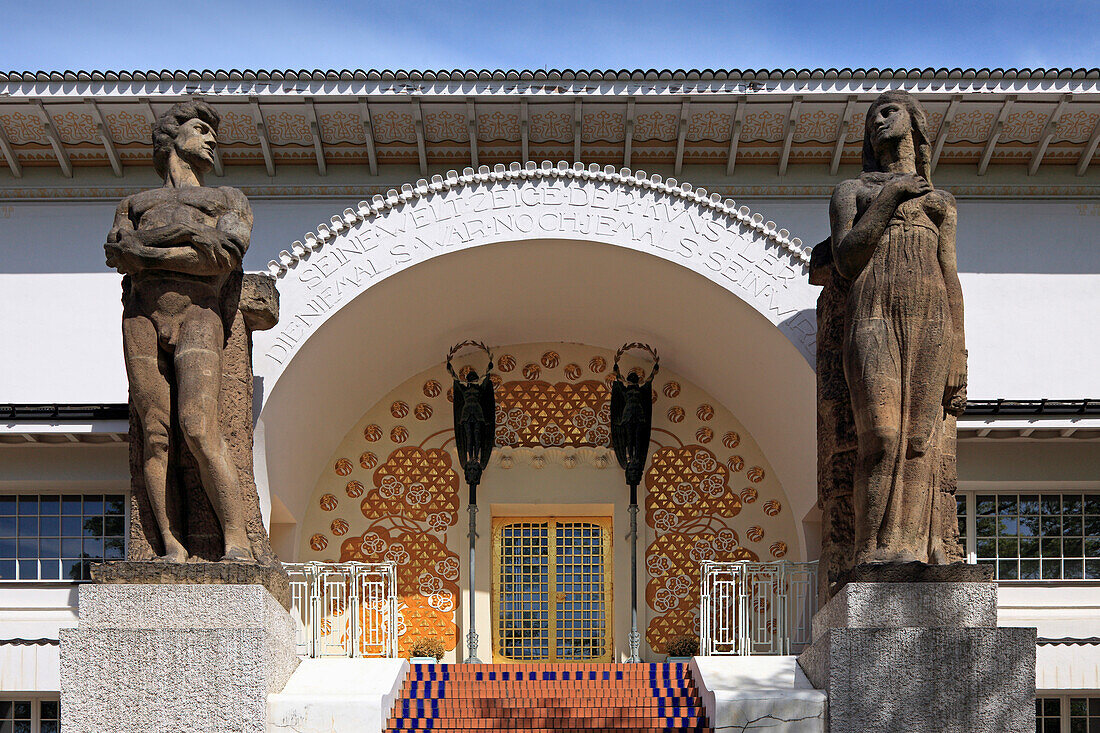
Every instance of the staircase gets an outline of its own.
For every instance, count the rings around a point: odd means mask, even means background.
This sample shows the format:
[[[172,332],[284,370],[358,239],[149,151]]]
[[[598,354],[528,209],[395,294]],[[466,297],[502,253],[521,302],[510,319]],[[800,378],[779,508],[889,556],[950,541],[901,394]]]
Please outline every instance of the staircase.
[[[387,731],[447,730],[452,731],[499,730],[536,731],[584,731],[611,730],[621,733],[652,733],[658,731],[690,731],[710,733],[697,690],[687,664],[596,664],[548,663],[544,664],[478,665],[413,665],[387,723]]]

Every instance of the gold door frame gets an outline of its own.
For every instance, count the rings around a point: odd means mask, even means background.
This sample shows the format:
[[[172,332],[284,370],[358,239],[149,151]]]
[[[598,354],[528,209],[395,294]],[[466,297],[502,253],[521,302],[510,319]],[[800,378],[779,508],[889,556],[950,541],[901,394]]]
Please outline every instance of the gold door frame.
[[[601,530],[600,545],[603,554],[602,593],[606,607],[602,654],[582,661],[594,663],[614,661],[614,651],[613,552],[612,518],[588,516],[514,516],[494,517],[492,523],[491,628],[493,663],[551,662],[558,661],[556,640],[557,620],[557,603],[561,594],[557,587],[557,562],[556,531],[557,525],[581,522],[597,525]],[[501,536],[504,527],[519,523],[527,523],[546,526],[548,556],[547,565],[548,657],[538,659],[514,659],[501,653],[500,632],[501,610],[500,606]],[[576,662],[581,660],[571,659],[566,661]]]

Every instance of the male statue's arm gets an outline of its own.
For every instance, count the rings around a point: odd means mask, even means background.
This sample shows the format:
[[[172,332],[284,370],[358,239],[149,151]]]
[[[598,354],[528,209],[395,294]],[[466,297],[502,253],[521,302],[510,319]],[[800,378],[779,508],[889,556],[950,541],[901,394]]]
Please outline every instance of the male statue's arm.
[[[223,274],[239,267],[249,246],[252,221],[250,206],[242,193],[233,188],[225,188],[227,208],[214,227],[193,223],[178,223],[135,232],[129,217],[128,206],[125,200],[116,213],[116,225],[107,239],[108,264],[129,273],[145,269],[165,270],[203,276]],[[119,214],[125,208],[124,223],[120,225]]]
[[[965,405],[965,394],[962,390],[966,387],[967,353],[965,345],[964,315],[962,289],[958,274],[956,244],[957,220],[957,210],[955,200],[950,194],[943,192],[947,206],[943,221],[939,227],[939,240],[938,255],[945,286],[954,335],[951,354],[951,360],[945,397],[946,407],[961,410]],[[961,403],[952,405],[952,398]]]
[[[830,216],[834,261],[840,274],[848,280],[854,280],[870,260],[890,220],[899,204],[908,199],[925,194],[932,190],[931,184],[921,177],[909,174],[897,176],[886,183],[864,213],[856,222],[858,179],[841,182],[835,189],[830,204]]]

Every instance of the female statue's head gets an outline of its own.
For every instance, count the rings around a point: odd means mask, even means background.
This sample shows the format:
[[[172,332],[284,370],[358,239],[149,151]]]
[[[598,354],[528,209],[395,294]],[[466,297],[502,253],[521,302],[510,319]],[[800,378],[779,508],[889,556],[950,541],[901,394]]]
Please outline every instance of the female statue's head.
[[[871,105],[866,115],[863,151],[863,172],[877,172],[886,169],[880,162],[882,151],[892,146],[900,146],[899,154],[913,156],[917,173],[927,180],[931,181],[931,147],[929,140],[927,117],[924,109],[912,95],[902,90],[892,90],[880,94]]]

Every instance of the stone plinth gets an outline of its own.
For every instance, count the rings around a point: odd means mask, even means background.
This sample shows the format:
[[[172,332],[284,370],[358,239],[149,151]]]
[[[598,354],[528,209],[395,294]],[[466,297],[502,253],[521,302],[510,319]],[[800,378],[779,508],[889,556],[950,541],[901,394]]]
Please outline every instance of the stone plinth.
[[[996,628],[996,589],[991,583],[875,583],[849,582],[813,619],[813,643],[798,659],[809,680],[828,695],[828,730],[832,733],[863,733],[873,731],[896,733],[1021,733],[1034,730],[1035,628]]]
[[[907,563],[872,563],[856,565],[839,576],[839,586],[852,582],[907,583],[924,583],[991,582],[993,577],[993,568],[988,565],[973,565],[962,562],[958,562],[942,565],[932,565],[921,562]]]
[[[257,584],[263,586],[288,611],[291,604],[289,578],[281,564],[265,564],[223,561],[219,562],[192,561],[185,563],[170,563],[154,560],[127,560],[93,564],[91,568],[92,579],[99,584],[183,584],[246,585]]]
[[[812,637],[815,641],[831,628],[897,628],[916,627],[939,628],[997,627],[996,588],[992,583],[855,583],[849,582],[812,618]]]
[[[144,732],[199,733],[260,733],[266,729],[266,697],[281,690],[297,665],[294,621],[277,599],[261,585],[140,584],[82,585],[79,592],[80,626],[61,631],[61,691],[62,727],[67,733]]]

